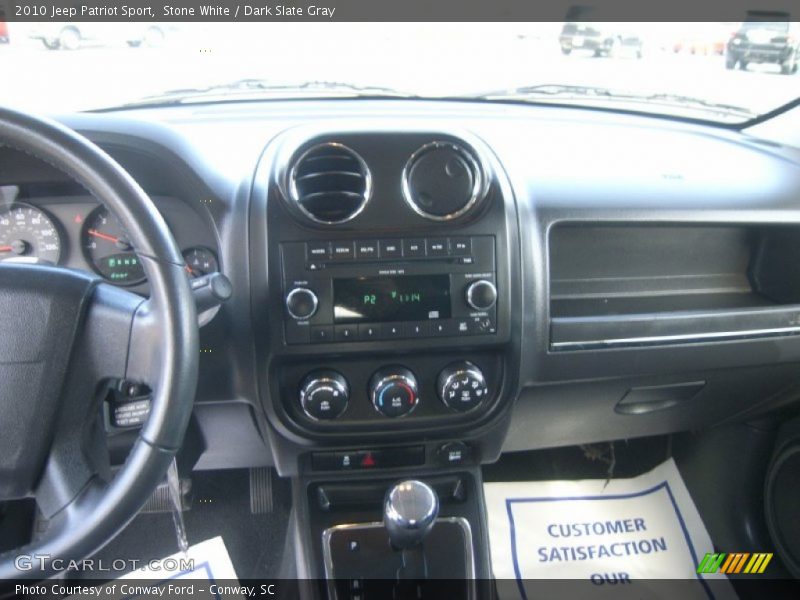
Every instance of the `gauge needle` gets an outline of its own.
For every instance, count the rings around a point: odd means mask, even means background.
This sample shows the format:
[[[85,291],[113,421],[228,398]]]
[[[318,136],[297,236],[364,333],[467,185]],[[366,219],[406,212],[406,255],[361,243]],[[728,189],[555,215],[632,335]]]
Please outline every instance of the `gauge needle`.
[[[10,246],[0,246],[0,252],[9,252],[13,250],[14,249]]]
[[[103,233],[93,229],[88,229],[87,232],[90,235],[102,239],[116,243],[119,241],[119,238]]]

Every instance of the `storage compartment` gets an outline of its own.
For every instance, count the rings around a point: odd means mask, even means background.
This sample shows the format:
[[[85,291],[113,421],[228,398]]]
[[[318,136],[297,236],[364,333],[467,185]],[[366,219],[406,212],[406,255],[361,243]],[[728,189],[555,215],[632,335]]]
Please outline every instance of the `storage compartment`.
[[[701,341],[800,333],[800,228],[787,226],[659,224],[604,225],[571,223],[554,226],[549,239],[551,347],[558,350]]]

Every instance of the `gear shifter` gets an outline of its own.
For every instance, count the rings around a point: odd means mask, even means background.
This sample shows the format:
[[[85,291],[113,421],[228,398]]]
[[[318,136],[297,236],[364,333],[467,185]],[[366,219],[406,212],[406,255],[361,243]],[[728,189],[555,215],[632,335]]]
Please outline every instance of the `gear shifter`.
[[[399,483],[390,488],[385,497],[384,504],[384,515],[383,520],[392,545],[398,549],[403,550],[412,548],[420,544],[433,527],[439,512],[439,499],[434,490],[426,484],[417,480],[408,480]]]
[[[453,597],[475,597],[468,589],[472,589],[466,581],[475,578],[475,566],[471,528],[467,519],[461,516],[452,516],[467,508],[462,506],[445,506],[444,517],[439,514],[440,502],[438,495],[430,485],[418,480],[409,479],[398,483],[377,483],[386,491],[383,497],[383,521],[336,525],[323,531],[323,549],[326,578],[341,582],[339,598],[355,596],[348,582],[354,579],[368,581],[371,591],[358,592],[359,597],[392,598],[396,600],[430,600],[441,597],[441,586],[431,581],[444,579],[463,580],[463,592]]]
[[[397,572],[397,583],[398,587],[395,591],[395,597],[413,597],[414,581],[426,579],[428,574],[427,563],[422,543],[433,527],[439,512],[439,503],[438,496],[430,486],[418,480],[408,480],[396,484],[387,492],[384,502],[384,524],[392,546],[402,552],[402,565]]]

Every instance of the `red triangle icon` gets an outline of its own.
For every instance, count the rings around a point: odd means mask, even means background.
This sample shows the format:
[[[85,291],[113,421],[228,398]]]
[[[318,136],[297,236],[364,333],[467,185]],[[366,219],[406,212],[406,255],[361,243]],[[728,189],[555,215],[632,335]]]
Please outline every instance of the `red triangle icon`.
[[[374,467],[376,463],[374,458],[372,454],[371,453],[367,453],[364,457],[361,462],[361,466],[364,467]]]

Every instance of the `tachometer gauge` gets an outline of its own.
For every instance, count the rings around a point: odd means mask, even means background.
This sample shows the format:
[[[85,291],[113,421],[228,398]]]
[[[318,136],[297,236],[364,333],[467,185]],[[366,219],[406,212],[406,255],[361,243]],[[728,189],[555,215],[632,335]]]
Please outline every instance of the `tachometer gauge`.
[[[105,207],[99,207],[86,218],[82,233],[82,243],[86,258],[98,274],[114,283],[124,285],[133,285],[144,281],[146,277],[140,260],[133,250],[129,237],[116,217],[110,214]]]
[[[186,263],[187,271],[192,278],[200,277],[219,270],[218,262],[212,250],[205,247],[200,246],[187,249],[183,251],[183,256]]]
[[[0,261],[12,259],[37,259],[55,264],[59,261],[62,246],[59,233],[54,223],[44,212],[37,208],[23,203],[15,203],[7,207],[0,207]]]

